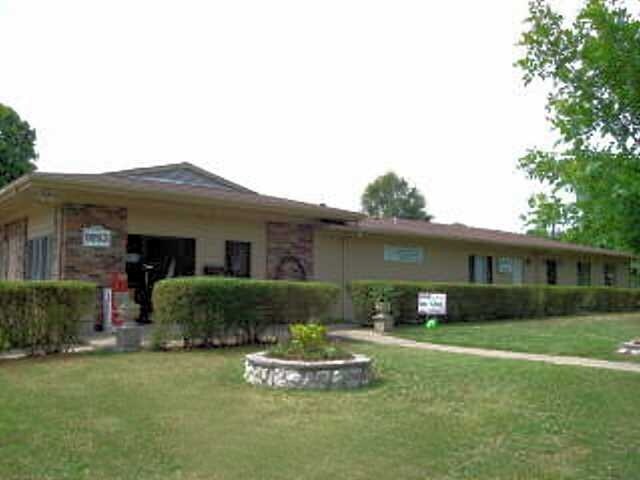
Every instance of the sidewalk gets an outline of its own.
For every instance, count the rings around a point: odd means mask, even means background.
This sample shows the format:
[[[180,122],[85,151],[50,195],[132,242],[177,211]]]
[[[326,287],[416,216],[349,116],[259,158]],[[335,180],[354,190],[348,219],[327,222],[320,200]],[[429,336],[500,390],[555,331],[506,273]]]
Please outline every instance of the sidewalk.
[[[580,357],[562,356],[517,352],[468,347],[462,347],[421,342],[385,335],[374,334],[371,329],[346,329],[332,331],[329,336],[339,339],[355,341],[364,341],[377,344],[441,352],[463,354],[491,358],[532,361],[560,365],[576,366],[621,371],[640,373],[640,363],[610,361],[593,359]]]
[[[89,335],[82,338],[82,343],[71,348],[67,353],[84,353],[102,350],[115,350],[116,346],[116,341],[115,334],[111,332],[93,332]],[[13,349],[4,352],[0,352],[0,361],[5,360],[15,360],[25,358],[30,356],[29,350]],[[152,325],[146,325],[142,327],[143,329],[143,338],[142,345],[147,347],[151,344],[152,329]]]

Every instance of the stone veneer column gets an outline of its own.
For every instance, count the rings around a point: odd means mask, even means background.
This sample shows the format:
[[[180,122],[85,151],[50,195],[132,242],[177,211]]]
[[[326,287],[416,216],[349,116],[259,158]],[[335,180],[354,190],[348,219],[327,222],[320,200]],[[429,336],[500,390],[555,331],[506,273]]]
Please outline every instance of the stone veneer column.
[[[126,273],[126,250],[128,230],[128,212],[126,208],[89,205],[68,204],[62,207],[61,231],[61,263],[60,268],[61,278],[65,280],[77,280],[92,281],[103,287],[109,286],[111,273]],[[99,225],[113,232],[111,246],[102,248],[86,247],[82,245],[82,233],[84,228]]]
[[[268,222],[267,227],[267,279],[284,279],[301,280],[312,279],[314,274],[313,255],[314,227],[308,224],[296,224],[284,222]]]

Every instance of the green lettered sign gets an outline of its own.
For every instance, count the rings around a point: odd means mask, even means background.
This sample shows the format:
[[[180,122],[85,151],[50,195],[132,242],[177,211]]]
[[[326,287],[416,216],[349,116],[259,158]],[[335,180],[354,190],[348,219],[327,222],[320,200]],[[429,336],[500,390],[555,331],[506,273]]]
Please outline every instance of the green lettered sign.
[[[405,247],[385,245],[384,248],[384,261],[407,263],[420,264],[424,262],[424,253],[422,248],[418,247]]]

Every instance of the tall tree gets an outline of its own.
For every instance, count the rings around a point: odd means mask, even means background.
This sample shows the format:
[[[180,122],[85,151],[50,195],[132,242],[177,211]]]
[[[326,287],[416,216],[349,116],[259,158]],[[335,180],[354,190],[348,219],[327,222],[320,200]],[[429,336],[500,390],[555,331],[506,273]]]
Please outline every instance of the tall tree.
[[[521,216],[527,228],[527,234],[555,239],[564,239],[570,236],[575,227],[577,216],[575,210],[571,204],[567,205],[557,196],[553,194],[538,193],[531,196],[528,201],[529,211]]]
[[[36,133],[26,121],[22,120],[14,110],[7,106],[0,104],[0,188],[19,177],[36,169],[34,162],[37,158],[37,154],[35,149]]]
[[[550,86],[547,104],[549,119],[559,138],[554,151],[530,150],[519,162],[520,168],[530,177],[548,185],[554,195],[573,198],[564,205],[575,214],[563,219],[566,237],[579,242],[608,247],[640,250],[640,23],[618,0],[586,0],[575,19],[567,20],[544,0],[534,0],[529,3],[529,16],[526,20],[527,28],[520,41],[525,53],[517,63],[523,72],[523,79],[526,85],[535,80],[546,81]],[[538,206],[544,209],[550,208],[548,202],[542,200]],[[533,216],[541,213],[534,208]]]
[[[363,211],[370,216],[384,218],[395,217],[409,219],[431,220],[432,216],[426,212],[426,203],[425,198],[415,186],[410,186],[407,180],[391,171],[377,178],[367,186],[362,196],[361,201]]]

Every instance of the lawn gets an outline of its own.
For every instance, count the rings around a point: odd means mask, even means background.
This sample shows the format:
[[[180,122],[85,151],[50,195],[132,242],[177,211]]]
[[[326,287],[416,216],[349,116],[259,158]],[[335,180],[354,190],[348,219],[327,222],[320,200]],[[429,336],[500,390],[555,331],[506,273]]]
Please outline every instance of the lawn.
[[[358,392],[310,392],[273,391],[245,385],[241,379],[243,350],[234,349],[176,353],[86,354],[0,363],[0,477],[4,479],[352,479],[585,479],[636,478],[640,467],[640,374],[555,366],[359,344],[353,349],[375,356],[380,379],[374,386]]]
[[[623,361],[640,361],[640,357],[615,353],[619,344],[640,336],[640,313],[563,317],[542,319],[490,322],[441,324],[437,329],[428,330],[421,326],[401,327],[393,331],[393,335],[418,341],[461,346],[467,346],[526,352],[576,356]]]

